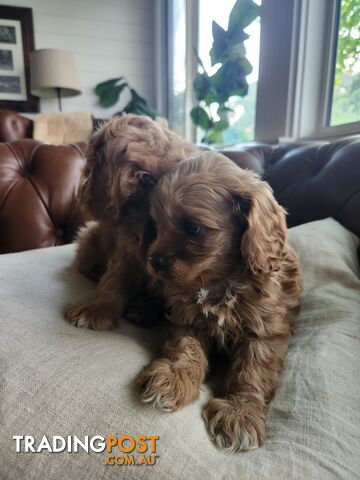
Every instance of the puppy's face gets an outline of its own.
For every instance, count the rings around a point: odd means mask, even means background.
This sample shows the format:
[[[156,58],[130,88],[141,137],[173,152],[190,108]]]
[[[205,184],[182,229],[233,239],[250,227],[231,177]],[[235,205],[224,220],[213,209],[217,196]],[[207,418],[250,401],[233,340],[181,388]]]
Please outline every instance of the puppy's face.
[[[150,195],[150,211],[153,235],[153,240],[148,250],[148,271],[152,277],[163,282],[196,289],[220,282],[242,267],[254,273],[276,270],[276,262],[271,263],[274,259],[273,248],[277,249],[278,236],[281,240],[285,227],[283,211],[273,198],[270,188],[253,173],[242,170],[222,155],[206,152],[180,163],[169,173],[163,177]],[[261,255],[259,249],[264,249]]]
[[[238,220],[234,207],[234,199],[224,184],[217,182],[213,173],[205,168],[207,160],[206,156],[200,156],[195,160],[186,160],[170,174],[163,178],[152,193],[150,203],[150,214],[155,238],[148,251],[148,271],[155,278],[163,281],[200,288],[216,282],[229,275],[241,258],[238,246],[242,232],[246,226],[245,213],[249,205],[246,198],[242,199],[242,221]]]

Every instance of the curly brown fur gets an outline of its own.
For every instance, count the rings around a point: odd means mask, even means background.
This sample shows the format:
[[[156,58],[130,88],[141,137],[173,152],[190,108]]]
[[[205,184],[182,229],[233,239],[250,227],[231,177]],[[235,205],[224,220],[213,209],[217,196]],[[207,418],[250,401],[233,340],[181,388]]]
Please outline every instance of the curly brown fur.
[[[113,118],[92,136],[88,147],[87,162],[83,178],[80,196],[95,221],[80,236],[77,254],[77,264],[80,271],[92,279],[100,279],[95,298],[88,302],[70,307],[66,313],[66,318],[76,326],[87,327],[97,330],[110,329],[118,317],[123,315],[129,303],[143,293],[146,283],[146,272],[145,245],[149,240],[146,226],[148,218],[148,201],[149,193],[161,176],[168,171],[178,162],[197,149],[163,126],[147,117],[130,114]]]
[[[84,275],[97,282],[105,272],[108,261],[112,252],[114,251],[116,242],[116,229],[112,226],[94,221],[88,221],[85,226],[81,228],[78,234],[77,239],[78,246],[77,250],[76,263],[79,271]]]
[[[232,452],[257,448],[264,442],[266,404],[273,398],[279,383],[279,375],[288,347],[292,323],[299,310],[301,286],[298,260],[287,240],[285,213],[273,197],[270,187],[253,173],[241,169],[220,154],[206,152],[180,163],[160,180],[150,196],[150,211],[157,233],[149,249],[148,272],[155,280],[163,282],[165,298],[170,309],[171,332],[164,349],[162,358],[155,360],[140,373],[136,381],[137,394],[142,401],[152,403],[167,411],[174,411],[197,399],[200,387],[207,371],[209,350],[213,347],[226,350],[230,358],[221,396],[210,400],[203,410],[203,416],[211,436],[220,448]]]

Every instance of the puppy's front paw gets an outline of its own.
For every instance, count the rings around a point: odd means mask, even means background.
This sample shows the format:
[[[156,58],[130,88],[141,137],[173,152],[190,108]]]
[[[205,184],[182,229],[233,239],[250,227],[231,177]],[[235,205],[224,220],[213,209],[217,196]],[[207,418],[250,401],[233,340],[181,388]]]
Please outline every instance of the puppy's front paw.
[[[101,304],[79,304],[69,307],[65,314],[65,318],[72,324],[77,327],[83,328],[87,328],[95,330],[110,330],[113,326],[112,316],[108,309]]]
[[[221,449],[227,452],[232,453],[251,450],[258,448],[265,441],[265,415],[263,407],[251,402],[241,402],[235,397],[227,398],[214,398],[210,400],[203,410],[203,417],[207,426],[210,435],[217,446]]]
[[[156,359],[142,370],[135,381],[135,387],[137,396],[142,402],[151,403],[155,406],[165,411],[175,411],[196,400],[199,396],[199,387],[193,383],[188,373],[178,368],[169,359]]]

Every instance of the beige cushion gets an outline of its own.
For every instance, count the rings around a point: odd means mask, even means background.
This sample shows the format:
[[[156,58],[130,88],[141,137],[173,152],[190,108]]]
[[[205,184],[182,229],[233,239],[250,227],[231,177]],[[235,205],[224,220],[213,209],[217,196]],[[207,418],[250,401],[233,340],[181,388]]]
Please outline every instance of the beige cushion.
[[[200,415],[202,406],[207,399],[209,388],[205,386],[198,402],[176,413],[164,413],[138,403],[133,397],[130,384],[139,371],[159,350],[161,330],[146,330],[123,322],[118,330],[103,333],[77,329],[67,324],[63,318],[64,309],[68,303],[94,292],[94,285],[79,275],[71,265],[74,253],[73,245],[0,256],[0,478],[6,480],[78,479],[91,480],[120,478],[133,479],[222,479],[231,480],[356,479],[360,472],[359,450],[360,346],[360,284],[356,250],[358,245],[357,239],[331,218],[291,229],[291,240],[301,259],[304,282],[303,309],[298,321],[293,341],[285,363],[281,386],[268,411],[268,440],[260,450],[228,456],[218,451],[210,442]],[[108,466],[103,463],[104,454],[36,453],[16,453],[12,435],[32,435],[39,439],[44,435],[103,435],[107,434],[160,435],[157,464],[153,466]]]
[[[87,112],[52,112],[48,113],[43,113],[35,115],[34,122],[34,127],[33,138],[42,142],[57,145],[62,145],[71,144],[79,142],[87,142],[93,130],[93,118],[91,113]]]

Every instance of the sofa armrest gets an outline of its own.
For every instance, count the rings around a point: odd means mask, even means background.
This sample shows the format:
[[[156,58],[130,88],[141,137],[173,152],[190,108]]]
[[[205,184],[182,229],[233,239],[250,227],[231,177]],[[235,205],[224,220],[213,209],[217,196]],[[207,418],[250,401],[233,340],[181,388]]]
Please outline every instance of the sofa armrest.
[[[25,138],[32,138],[33,134],[33,120],[27,118],[20,115],[13,111],[9,110],[4,110],[0,109],[0,142],[9,142],[19,140]]]
[[[85,158],[80,145],[57,146],[43,144],[34,140],[27,139],[0,145],[0,254],[69,243],[73,240],[79,227],[83,224],[86,218],[77,199],[81,173],[85,163]]]

